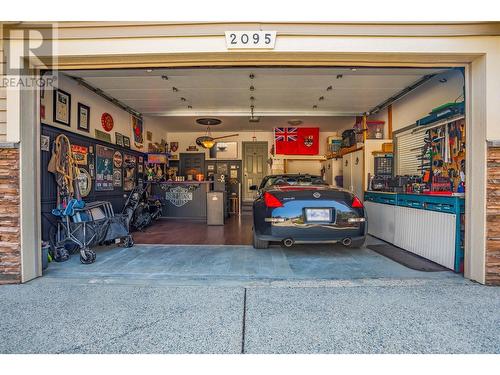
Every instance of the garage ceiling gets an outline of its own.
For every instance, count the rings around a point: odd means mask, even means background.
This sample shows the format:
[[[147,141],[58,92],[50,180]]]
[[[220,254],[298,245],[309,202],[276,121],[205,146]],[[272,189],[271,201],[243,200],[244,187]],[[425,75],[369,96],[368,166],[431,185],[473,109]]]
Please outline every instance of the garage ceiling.
[[[220,132],[226,133],[229,132],[249,132],[271,131],[276,127],[287,127],[294,126],[287,122],[292,119],[298,119],[302,121],[301,127],[318,127],[323,132],[339,132],[354,125],[355,121],[355,117],[348,116],[302,116],[298,117],[282,116],[264,116],[260,117],[260,121],[256,123],[251,123],[248,116],[217,116],[222,121],[220,125],[215,126],[211,126],[211,131],[215,133]],[[169,132],[200,132],[205,133],[206,127],[196,123],[197,116],[168,116],[166,117],[157,117],[152,120],[157,121],[167,128]]]
[[[370,68],[203,68],[176,69],[130,69],[66,71],[67,75],[81,78],[91,85],[101,90],[147,116],[249,116],[252,102],[257,116],[354,116],[367,111],[416,81],[425,75],[442,72],[446,69]]]

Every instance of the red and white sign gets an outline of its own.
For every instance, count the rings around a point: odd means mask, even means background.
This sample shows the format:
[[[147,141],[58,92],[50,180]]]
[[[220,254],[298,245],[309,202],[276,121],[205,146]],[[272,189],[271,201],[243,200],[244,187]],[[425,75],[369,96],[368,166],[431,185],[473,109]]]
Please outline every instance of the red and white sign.
[[[291,127],[287,128],[274,128],[275,140],[275,150],[276,154],[291,155],[317,155],[319,152],[319,128],[306,128]]]
[[[71,147],[72,152],[74,161],[78,165],[87,165],[87,159],[88,149],[86,146],[82,146],[73,144]]]
[[[112,117],[109,113],[103,113],[101,117],[101,122],[102,126],[105,131],[109,132],[113,129],[114,125],[114,121]]]

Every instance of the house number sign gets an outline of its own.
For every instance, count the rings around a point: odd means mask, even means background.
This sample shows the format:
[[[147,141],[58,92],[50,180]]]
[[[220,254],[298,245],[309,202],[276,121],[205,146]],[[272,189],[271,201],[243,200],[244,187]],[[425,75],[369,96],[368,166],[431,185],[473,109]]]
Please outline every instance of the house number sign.
[[[225,31],[226,43],[226,47],[229,49],[274,49],[275,45],[276,37],[276,31]]]

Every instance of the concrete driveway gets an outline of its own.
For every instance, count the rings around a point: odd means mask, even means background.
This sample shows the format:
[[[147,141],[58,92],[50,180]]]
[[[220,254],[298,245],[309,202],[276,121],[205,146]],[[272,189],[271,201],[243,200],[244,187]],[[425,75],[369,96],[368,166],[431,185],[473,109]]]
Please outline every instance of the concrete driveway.
[[[92,266],[84,266],[73,260],[65,264],[51,265],[46,276],[23,285],[0,286],[0,353],[500,353],[500,288],[480,286],[450,272],[423,272],[413,271],[365,249],[353,254],[315,249],[307,260],[301,260],[305,255],[298,250],[283,257],[280,248],[265,253],[260,268],[248,267],[255,262],[233,263],[235,259],[255,256],[252,250],[233,249],[233,255],[214,256],[216,249],[198,247],[199,257],[213,260],[210,268],[202,269],[195,263],[182,263],[179,257],[157,256],[156,265],[140,255],[148,249],[113,250],[122,256],[106,258],[106,252],[98,253],[98,263]],[[149,270],[160,269],[156,274],[142,271],[141,265]],[[179,248],[171,248],[171,254],[179,253]],[[319,277],[310,277],[313,269]],[[183,249],[194,253],[195,249]]]
[[[500,289],[467,283],[431,280],[395,281],[366,280],[355,283],[332,281],[330,285],[289,285],[250,287],[142,286],[91,284],[42,278],[24,285],[0,286],[0,353],[500,353]]]

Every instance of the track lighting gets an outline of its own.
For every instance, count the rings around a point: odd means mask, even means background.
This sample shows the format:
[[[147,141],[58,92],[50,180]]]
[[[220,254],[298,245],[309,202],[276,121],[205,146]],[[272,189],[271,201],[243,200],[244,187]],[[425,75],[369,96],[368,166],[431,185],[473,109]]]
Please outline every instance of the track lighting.
[[[255,76],[252,72],[249,76],[250,79],[254,79],[255,77]]]
[[[344,78],[343,77],[343,75],[341,74],[339,74],[335,77],[338,79]]]
[[[173,92],[178,92],[179,91],[178,88],[174,87],[172,87]]]
[[[250,91],[255,91],[255,87],[252,85],[251,87],[250,85],[250,89],[249,87]]]
[[[328,86],[326,90],[329,91],[330,91],[334,88],[331,86],[332,85]]]
[[[160,77],[164,80],[168,80],[168,76],[167,75],[163,75]]]

